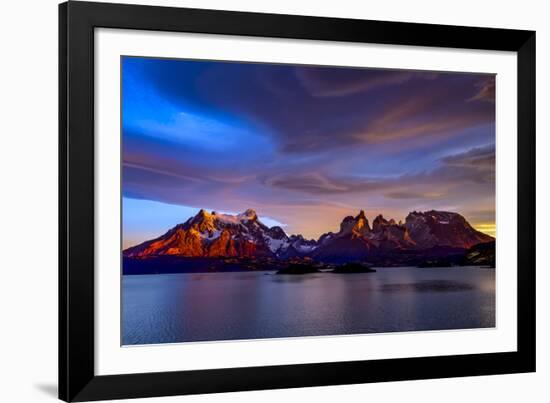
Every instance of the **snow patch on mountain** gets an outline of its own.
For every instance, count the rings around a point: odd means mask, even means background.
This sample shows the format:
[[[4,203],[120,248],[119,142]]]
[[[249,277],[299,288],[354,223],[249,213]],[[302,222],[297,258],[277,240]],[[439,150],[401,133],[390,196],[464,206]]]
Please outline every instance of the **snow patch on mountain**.
[[[317,248],[319,246],[315,245],[307,245],[301,244],[303,245],[298,245],[294,247],[301,253],[307,253],[311,252]]]
[[[272,253],[276,253],[279,251],[284,250],[289,247],[288,243],[288,239],[287,238],[279,239],[274,239],[266,235],[266,236],[263,237]]]
[[[210,240],[219,238],[222,232],[221,230],[216,230],[209,234],[207,238],[210,239]]]
[[[241,217],[238,215],[233,215],[216,213],[214,214],[213,214],[215,218],[216,219],[225,224],[236,225],[238,225],[242,223]]]

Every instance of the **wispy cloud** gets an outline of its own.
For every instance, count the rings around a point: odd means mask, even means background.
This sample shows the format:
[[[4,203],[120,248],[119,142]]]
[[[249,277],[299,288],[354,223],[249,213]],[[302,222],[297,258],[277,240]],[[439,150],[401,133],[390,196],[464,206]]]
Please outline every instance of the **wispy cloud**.
[[[476,88],[478,88],[478,92],[475,95],[468,99],[468,101],[483,101],[491,103],[495,103],[495,95],[496,79],[493,75],[493,77],[489,77],[482,80],[476,84]]]
[[[437,77],[437,73],[425,72],[415,72],[400,70],[370,69],[372,70],[343,68],[339,70],[335,68],[301,67],[297,67],[294,71],[300,83],[308,92],[312,97],[337,97],[348,96],[366,92],[373,89],[385,86],[390,86],[402,84],[412,79],[433,79]]]

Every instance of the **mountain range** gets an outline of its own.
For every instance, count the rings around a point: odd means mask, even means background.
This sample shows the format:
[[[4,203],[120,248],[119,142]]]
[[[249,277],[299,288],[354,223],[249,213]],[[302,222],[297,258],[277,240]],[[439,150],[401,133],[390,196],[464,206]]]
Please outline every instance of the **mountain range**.
[[[325,233],[316,240],[306,239],[301,235],[288,236],[280,226],[269,227],[262,223],[254,210],[249,209],[240,214],[232,215],[206,211],[202,208],[197,215],[174,227],[161,236],[123,250],[124,259],[144,259],[156,257],[261,259],[277,260],[306,259],[328,263],[369,262],[379,265],[440,264],[455,263],[463,264],[469,254],[477,257],[477,262],[483,264],[494,264],[494,238],[475,229],[458,213],[432,210],[424,212],[411,211],[402,223],[379,215],[370,223],[362,210],[355,216],[347,216],[341,222],[339,231]],[[482,259],[488,253],[492,253],[493,263]],[[473,254],[473,249],[487,252]],[[480,249],[481,244],[487,245]]]

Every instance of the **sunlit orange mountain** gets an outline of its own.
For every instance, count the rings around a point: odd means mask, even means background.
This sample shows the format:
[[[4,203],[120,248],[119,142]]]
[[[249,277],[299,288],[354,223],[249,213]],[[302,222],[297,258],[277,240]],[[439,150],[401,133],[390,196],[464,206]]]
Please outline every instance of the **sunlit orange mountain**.
[[[458,213],[437,211],[415,212],[409,213],[404,223],[386,219],[381,215],[377,216],[371,225],[362,210],[356,217],[350,216],[344,218],[338,232],[329,232],[323,235],[317,240],[306,240],[300,235],[288,236],[279,226],[269,227],[261,222],[254,210],[250,209],[238,215],[223,214],[202,210],[184,223],[177,225],[161,236],[124,250],[122,255],[126,258],[142,258],[169,256],[181,257],[222,258],[269,258],[281,260],[302,257],[328,262],[373,261],[383,264],[393,264],[406,263],[412,259],[439,257],[462,254],[479,244],[492,243],[494,249],[494,238],[476,230]]]

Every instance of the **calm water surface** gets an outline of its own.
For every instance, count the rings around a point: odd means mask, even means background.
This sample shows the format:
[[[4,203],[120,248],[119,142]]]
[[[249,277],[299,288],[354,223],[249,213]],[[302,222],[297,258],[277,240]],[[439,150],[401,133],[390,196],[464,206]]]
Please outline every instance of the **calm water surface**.
[[[251,272],[194,274],[174,274],[123,276],[122,283],[122,344],[139,344],[307,336],[450,329],[495,327],[495,273],[493,269],[462,267],[458,268],[378,268],[376,273],[354,274],[323,273],[303,275],[275,275],[271,272]]]

